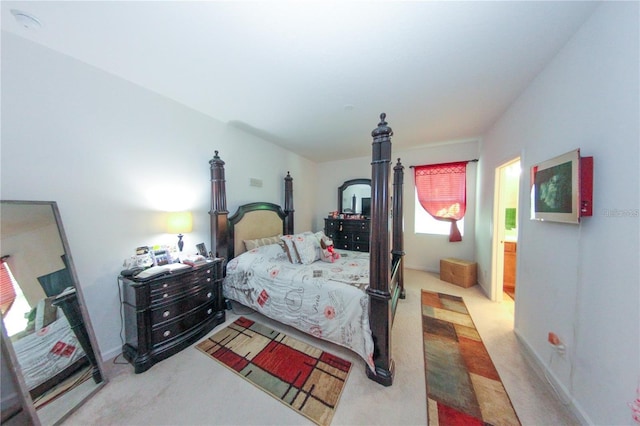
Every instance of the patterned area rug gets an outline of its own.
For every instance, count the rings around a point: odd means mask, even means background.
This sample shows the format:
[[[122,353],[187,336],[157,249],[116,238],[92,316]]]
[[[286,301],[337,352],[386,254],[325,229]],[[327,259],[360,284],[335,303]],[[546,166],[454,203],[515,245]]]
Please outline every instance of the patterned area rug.
[[[494,365],[478,333],[462,298],[446,294],[429,292],[422,290],[422,317],[429,425],[521,425]]]
[[[198,344],[196,348],[235,372],[248,381],[319,425],[329,425],[336,408],[351,367],[350,362],[290,337],[246,318],[241,317],[232,324]]]

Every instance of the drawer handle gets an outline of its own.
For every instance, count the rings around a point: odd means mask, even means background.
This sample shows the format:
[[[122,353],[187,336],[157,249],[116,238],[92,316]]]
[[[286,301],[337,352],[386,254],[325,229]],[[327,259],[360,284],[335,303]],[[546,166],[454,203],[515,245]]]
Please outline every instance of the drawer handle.
[[[163,296],[163,298],[167,298],[169,296],[168,293],[164,293]]]
[[[211,282],[211,278],[207,278],[206,280],[207,282]]]
[[[342,223],[341,225],[340,223],[339,230],[340,231],[344,230],[343,229]]]
[[[213,293],[209,292],[207,294],[207,298],[211,298],[212,294]]]
[[[210,268],[209,270],[206,271],[207,274],[210,274],[211,272]]]
[[[212,309],[211,308],[207,310],[207,314],[210,315],[212,313]]]
[[[169,317],[170,313],[170,311],[166,310],[168,311],[164,311],[162,315],[163,315],[164,319],[165,318]]]
[[[163,334],[164,337],[168,337],[171,333],[171,331],[170,330],[166,330]]]
[[[168,286],[167,282],[166,284],[165,282],[163,285],[163,288],[167,288]]]

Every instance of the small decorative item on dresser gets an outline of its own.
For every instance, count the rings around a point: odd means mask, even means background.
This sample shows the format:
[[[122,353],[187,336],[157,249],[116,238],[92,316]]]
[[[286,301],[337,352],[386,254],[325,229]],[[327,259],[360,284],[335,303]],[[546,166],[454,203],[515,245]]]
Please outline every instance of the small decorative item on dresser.
[[[124,314],[125,342],[123,346],[123,355],[134,367],[135,373],[142,373],[158,362],[174,354],[191,345],[225,320],[225,307],[222,293],[223,259],[216,259],[190,267],[169,271],[168,273],[148,278],[142,281],[132,277],[119,277],[123,296],[122,305]]]

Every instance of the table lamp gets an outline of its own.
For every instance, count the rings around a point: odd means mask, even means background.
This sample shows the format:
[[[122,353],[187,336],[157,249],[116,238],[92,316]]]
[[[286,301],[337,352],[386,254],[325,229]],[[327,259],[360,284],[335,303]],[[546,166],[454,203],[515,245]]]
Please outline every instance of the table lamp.
[[[182,252],[184,244],[182,240],[183,236],[183,233],[187,233],[192,231],[192,225],[193,221],[191,212],[173,212],[169,213],[168,224],[168,233],[178,234],[178,248],[180,252]]]

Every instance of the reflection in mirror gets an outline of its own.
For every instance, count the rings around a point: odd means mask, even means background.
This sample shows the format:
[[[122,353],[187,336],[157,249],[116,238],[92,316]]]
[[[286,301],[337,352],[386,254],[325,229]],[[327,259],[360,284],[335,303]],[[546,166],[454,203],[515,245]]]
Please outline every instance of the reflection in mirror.
[[[9,369],[15,372],[15,382],[18,388],[13,390],[23,398],[22,413],[18,413],[14,419],[29,417],[34,424],[51,425],[59,423],[105,383],[101,361],[95,355],[96,342],[84,304],[56,203],[42,202],[2,201],[0,211],[0,309],[2,321],[3,364],[9,364]],[[5,424],[19,424],[20,420],[9,419]],[[3,378],[3,394],[8,383]]]
[[[338,188],[338,209],[340,213],[349,214],[359,214],[369,217],[370,215],[371,189],[371,179],[353,179],[344,182],[344,184]]]

